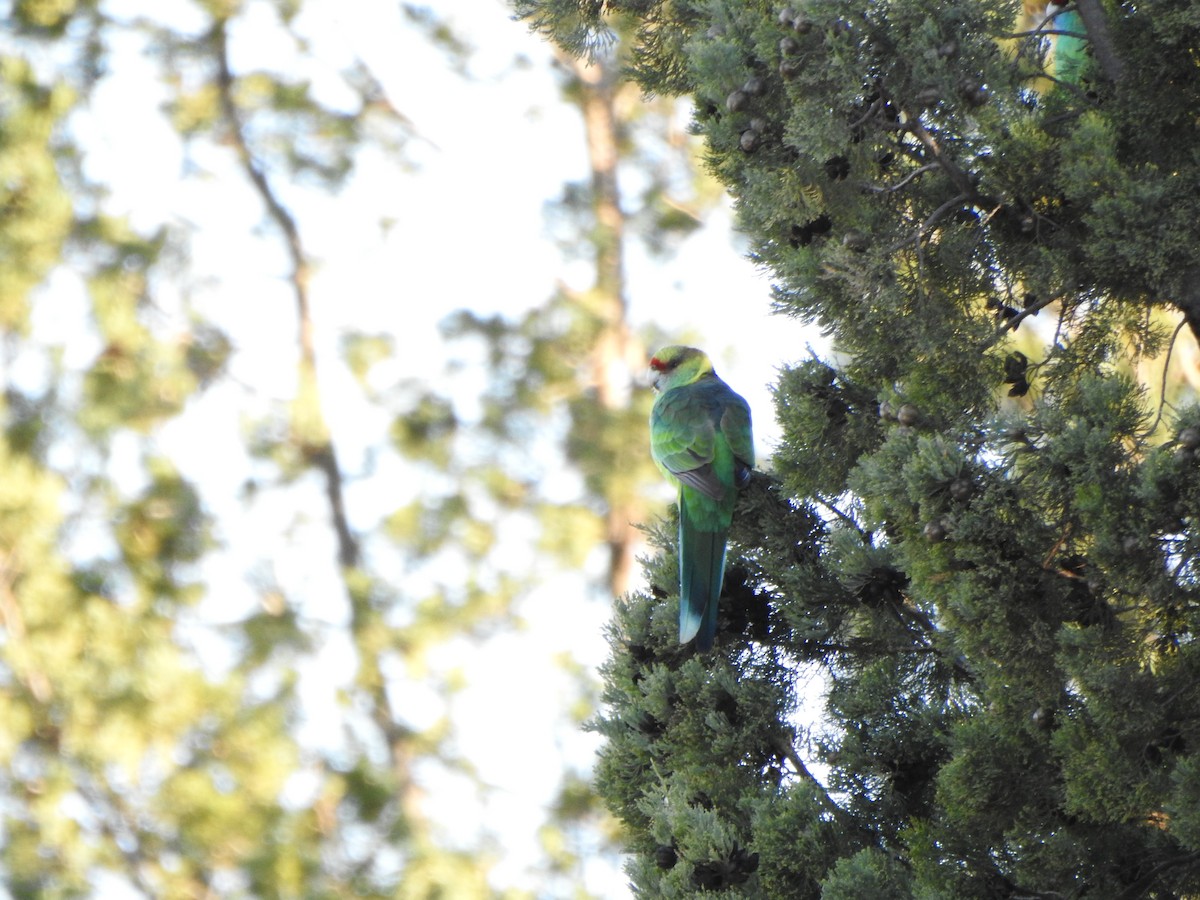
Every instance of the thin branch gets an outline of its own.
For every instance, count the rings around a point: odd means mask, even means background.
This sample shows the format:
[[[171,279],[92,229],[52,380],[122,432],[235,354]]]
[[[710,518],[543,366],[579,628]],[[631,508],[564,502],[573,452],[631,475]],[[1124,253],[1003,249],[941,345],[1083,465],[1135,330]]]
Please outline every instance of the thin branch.
[[[937,163],[927,163],[912,171],[897,183],[885,187],[868,184],[864,186],[873,193],[893,193],[901,189],[917,177],[927,172],[935,170],[939,167]]]
[[[884,101],[882,95],[872,102],[865,112],[859,119],[852,121],[849,125],[850,130],[852,131],[864,125],[883,108]]]
[[[920,224],[914,237],[915,250],[917,258],[918,285],[922,296],[926,296],[923,274],[925,266],[925,257],[923,241],[925,235],[948,211],[962,205],[971,198],[968,194],[960,194],[943,203]]]
[[[1117,83],[1122,79],[1125,65],[1117,53],[1109,31],[1106,16],[1099,0],[1078,0],[1077,5],[1079,14],[1087,31],[1093,53],[1105,76],[1110,82]]]
[[[848,513],[844,512],[831,502],[818,495],[813,498],[818,504],[831,512],[839,519],[845,523],[861,536],[868,537],[870,533],[865,531],[854,517]]]
[[[267,214],[284,236],[291,266],[289,279],[297,308],[299,328],[301,390],[312,390],[315,398],[317,382],[315,342],[309,292],[311,269],[296,220],[280,201],[248,143],[241,114],[234,97],[234,78],[229,60],[226,21],[219,18],[213,30],[217,67],[217,84],[221,107],[238,161],[266,208]],[[338,545],[338,561],[344,569],[357,567],[361,556],[359,543],[350,527],[344,501],[343,480],[333,444],[324,421],[324,414],[317,408],[321,436],[316,444],[306,448],[310,461],[324,475],[326,491]]]
[[[1044,558],[1041,566],[1043,570],[1050,571],[1050,563],[1071,535],[1072,527],[1070,522],[1065,527],[1061,535]]]
[[[800,757],[789,739],[781,733],[776,739],[775,748],[791,765],[799,776],[810,783],[816,794],[817,798],[834,817],[838,824],[844,828],[849,829],[857,827],[852,816],[840,807],[830,796],[824,786],[810,771]]]
[[[1166,394],[1169,368],[1174,347],[1181,331],[1187,324],[1187,319],[1181,319],[1170,339],[1162,371],[1160,387],[1160,396],[1155,419],[1145,431],[1138,434],[1137,439],[1145,439],[1152,435],[1161,421],[1166,403]]]
[[[971,199],[970,195],[960,194],[943,203],[924,220],[918,228],[916,239],[917,246],[919,251],[923,237],[946,213]]]
[[[1014,316],[1003,321],[989,340],[986,341],[980,349],[984,350],[990,348],[1003,339],[1007,333],[1016,329],[1022,321],[1062,298],[1058,294],[1040,300],[1024,308]]]
[[[919,115],[908,114],[905,121],[897,123],[896,128],[913,136],[923,147],[928,154],[946,173],[959,192],[970,198],[978,198],[978,192],[970,177],[952,158],[945,154],[936,139],[921,122]],[[882,83],[877,81],[877,88],[880,94],[880,102],[891,102],[891,97],[886,93]]]
[[[1086,33],[1067,30],[1062,30],[1050,28],[1040,28],[1030,31],[1018,32],[1001,35],[1001,39],[1006,39],[1030,37],[1061,36],[1066,36],[1087,39],[1088,35]]]
[[[952,158],[944,154],[937,140],[921,123],[918,117],[912,117],[907,124],[907,129],[925,148],[943,169],[954,185],[958,188],[959,192],[969,198],[977,196],[977,192],[970,178],[958,165]]]
[[[1074,309],[1068,309],[1067,303],[1063,302],[1060,306],[1060,310],[1053,337],[1052,345],[1058,347],[1069,318],[1073,314]]]
[[[1166,859],[1152,867],[1147,873],[1130,886],[1118,896],[1118,900],[1136,900],[1147,895],[1157,879],[1164,873],[1172,869],[1187,866],[1195,866],[1200,859],[1200,852],[1193,852]]]

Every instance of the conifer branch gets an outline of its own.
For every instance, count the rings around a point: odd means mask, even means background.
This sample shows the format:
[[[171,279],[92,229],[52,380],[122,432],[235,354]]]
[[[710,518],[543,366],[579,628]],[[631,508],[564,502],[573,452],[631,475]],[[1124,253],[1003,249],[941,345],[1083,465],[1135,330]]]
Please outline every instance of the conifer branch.
[[[924,127],[919,118],[914,115],[906,125],[906,130],[915,137],[943,170],[963,197],[970,198],[978,196],[975,186],[967,173],[948,155],[944,153],[936,138]]]
[[[1164,670],[1146,673],[1142,658],[1193,627],[1186,575],[1196,568],[1186,494],[1200,451],[1190,418],[1180,417],[1180,466],[1113,472],[1104,425],[1137,434],[1147,423],[1125,381],[1110,378],[1112,304],[1145,311],[1147,295],[1177,306],[1200,339],[1200,266],[1189,263],[1195,222],[1180,216],[1144,241],[1088,238],[1121,234],[1133,208],[1152,218],[1151,199],[1194,188],[1197,168],[1177,134],[1190,123],[1183,74],[1194,68],[1185,48],[1109,42],[1098,0],[1080,0],[1083,24],[1033,8],[1002,52],[1025,60],[1008,79],[995,58],[993,11],[967,7],[915,18],[885,4],[831,22],[799,4],[741,5],[737,20],[695,8],[673,20],[646,15],[646,4],[620,4],[655,36],[633,33],[645,88],[688,63],[714,169],[733,192],[759,259],[779,279],[778,308],[826,328],[861,397],[828,434],[814,412],[811,378],[780,379],[777,410],[788,434],[776,457],[787,488],[817,510],[826,539],[853,528],[872,548],[903,543],[904,561],[876,572],[847,554],[826,553],[822,573],[846,592],[822,596],[799,555],[776,550],[776,523],[762,519],[763,541],[746,543],[784,625],[762,643],[779,658],[820,664],[837,686],[824,720],[844,735],[826,788],[798,751],[803,744],[782,715],[768,738],[774,759],[806,801],[772,833],[764,818],[756,826],[764,884],[796,884],[796,874],[849,896],[876,896],[887,878],[899,894],[968,894],[981,884],[1015,897],[1054,898],[1112,883],[1133,895],[1195,891],[1200,869],[1160,810],[1200,795],[1191,782],[1156,786],[1147,802],[1125,772],[1195,756],[1192,735],[1179,725],[1191,696],[1162,701],[1176,679]],[[779,156],[727,138],[752,116],[784,127],[798,159],[815,166],[849,126],[865,163],[875,150],[880,168],[828,193],[819,232],[803,219],[812,209],[805,185],[778,176]],[[993,423],[996,368],[978,353],[1008,339],[1021,322],[1045,308],[1044,363],[1010,355],[1005,377],[1041,374],[1047,382],[1034,408],[1014,403],[1014,424],[998,436]],[[638,805],[646,795],[645,736],[613,732],[605,762],[605,800],[618,814],[636,807],[642,847],[666,840],[668,818]],[[898,391],[922,396],[930,415],[929,443],[880,441],[870,404]],[[1092,57],[1093,82],[1120,81],[1150,124],[1143,129],[1074,83],[1081,40]],[[652,896],[680,886],[673,844],[634,866],[638,891]],[[1064,754],[1012,753],[1011,747],[1041,746],[1078,710],[1095,724]],[[909,511],[963,522],[954,534],[927,533],[931,545],[904,540]],[[861,265],[828,236],[837,228],[868,223],[875,241],[841,245],[895,265]],[[1025,851],[1050,832],[1064,836],[1060,857],[1029,869]],[[1131,611],[1162,597],[1153,615],[1138,623],[1095,588],[1113,579]],[[761,773],[749,771],[742,783],[711,776],[726,796],[761,797]],[[605,675],[615,697],[627,689],[628,663],[643,665],[631,647]],[[729,866],[697,867],[700,891],[730,887]],[[1069,814],[1061,799],[1064,780],[1098,788]],[[1116,840],[1143,864],[1137,872],[1094,847]],[[1125,521],[1167,524],[1168,538],[1121,533]],[[1039,452],[1021,460],[991,452],[994,436]],[[1000,828],[1022,841],[1002,863],[991,854]],[[758,81],[777,61],[787,89],[758,91]],[[1059,76],[1038,69],[1053,39],[1061,52]],[[693,777],[690,758],[666,776],[665,790]],[[1119,535],[1123,552],[1072,556]],[[1145,732],[1151,743],[1115,748],[1111,735]],[[831,831],[852,838],[833,851],[809,848]],[[1126,810],[1152,810],[1146,830],[1129,821]],[[714,101],[723,94],[739,109],[734,123]],[[700,746],[697,767],[724,764]],[[728,92],[748,74],[746,101]],[[1167,77],[1132,79],[1148,65]],[[937,76],[913,55],[946,65]],[[779,666],[780,686],[793,686],[793,673]],[[1157,422],[1170,420],[1170,402],[1161,400]],[[974,471],[954,490],[964,460]],[[1135,25],[1141,8],[1121,11]]]
[[[1172,869],[1186,866],[1193,867],[1200,861],[1200,852],[1192,852],[1169,858],[1158,863],[1118,896],[1118,900],[1136,900],[1147,895],[1159,877],[1164,873]]]

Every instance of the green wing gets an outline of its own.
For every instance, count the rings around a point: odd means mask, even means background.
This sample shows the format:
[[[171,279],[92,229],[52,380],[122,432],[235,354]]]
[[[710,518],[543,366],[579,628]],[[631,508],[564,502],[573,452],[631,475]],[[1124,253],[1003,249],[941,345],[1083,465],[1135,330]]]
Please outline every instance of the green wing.
[[[748,405],[742,397],[729,390],[730,398],[721,417],[721,431],[728,443],[735,459],[748,468],[753,468],[755,460],[752,434],[751,415]]]
[[[724,488],[712,468],[717,437],[716,425],[708,414],[700,395],[693,385],[671,390],[662,395],[653,407],[650,426],[652,456],[661,469],[671,478],[688,485],[715,499],[724,495]]]

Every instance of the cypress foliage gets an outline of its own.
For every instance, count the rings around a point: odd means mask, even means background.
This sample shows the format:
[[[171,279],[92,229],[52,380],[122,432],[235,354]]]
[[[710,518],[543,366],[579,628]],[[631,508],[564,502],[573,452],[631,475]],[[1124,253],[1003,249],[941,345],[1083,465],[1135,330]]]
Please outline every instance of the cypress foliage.
[[[1048,68],[1052,39],[1012,3],[677,0],[596,4],[519,0],[517,13],[579,52],[613,34],[634,35],[633,75],[648,92],[691,94],[710,166],[733,194],[756,260],[774,274],[777,311],[821,326],[834,335],[837,359],[800,361],[782,372],[775,397],[785,440],[739,506],[716,651],[701,656],[675,642],[675,567],[669,522],[654,536],[661,552],[646,563],[651,589],[620,603],[611,633],[598,789],[628,829],[633,884],[646,897],[1175,897],[1200,893],[1200,734],[1198,545],[1200,414],[1175,385],[1139,382],[1139,362],[1200,334],[1198,119],[1200,3],[1077,4],[1087,30],[1086,60],[1067,80]],[[808,729],[804,699],[821,693],[820,723]]]

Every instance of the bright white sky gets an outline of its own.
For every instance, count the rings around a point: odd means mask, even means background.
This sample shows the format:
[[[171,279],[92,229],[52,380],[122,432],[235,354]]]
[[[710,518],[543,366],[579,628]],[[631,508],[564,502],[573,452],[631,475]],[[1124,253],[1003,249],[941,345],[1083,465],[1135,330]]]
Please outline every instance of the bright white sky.
[[[331,72],[361,54],[421,136],[409,150],[414,171],[378,154],[367,156],[353,183],[338,198],[288,194],[320,267],[313,291],[322,360],[336,360],[340,334],[349,329],[392,334],[401,353],[388,377],[429,375],[441,367],[437,322],[457,308],[517,314],[549,297],[559,280],[585,285],[588,273],[564,263],[543,222],[543,204],[587,172],[581,122],[558,97],[549,48],[515,22],[500,0],[456,0],[449,23],[473,49],[465,80],[401,18],[392,0],[307,0],[299,28],[311,37],[313,56]],[[262,232],[258,201],[222,152],[192,159],[208,176],[183,180],[183,152],[156,110],[155,70],[132,39],[115,61],[111,87],[98,95],[95,116],[77,123],[92,149],[92,176],[113,185],[112,206],[147,224],[169,219],[196,227],[189,270],[214,275],[213,283],[175,286],[231,332],[238,351],[232,371],[237,383],[215,388],[161,442],[183,472],[201,483],[225,548],[221,566],[204,574],[212,589],[204,615],[232,620],[257,600],[244,574],[263,555],[263,535],[280,534],[273,552],[274,577],[309,619],[339,624],[346,614],[322,599],[338,595],[322,497],[311,492],[310,531],[294,523],[296,494],[288,492],[277,509],[264,501],[248,516],[237,495],[247,470],[237,413],[288,400],[294,390],[295,318],[275,237]],[[607,655],[601,632],[609,606],[582,596],[578,580],[560,577],[524,602],[528,631],[497,637],[468,660],[440,660],[463,668],[470,687],[453,702],[461,744],[493,789],[482,803],[456,782],[429,784],[430,802],[446,820],[476,819],[502,840],[497,882],[522,887],[525,868],[538,856],[537,831],[566,759],[586,768],[594,740],[553,726],[573,692],[552,661],[561,652],[593,670]],[[818,336],[793,321],[770,316],[770,284],[744,260],[724,209],[666,265],[629,258],[630,317],[708,348],[725,380],[746,397],[754,411],[759,457],[768,457],[777,434],[768,387],[778,366],[805,357]],[[326,364],[323,387],[343,462],[352,474],[388,425],[335,365]],[[349,487],[353,521],[367,528],[406,500],[404,473],[384,471]],[[345,646],[332,639],[317,670],[305,673],[312,741],[328,742],[319,710],[350,670]],[[82,362],[96,350],[73,330],[71,308],[85,314],[77,289],[62,284],[62,304],[38,322],[39,337],[61,340]],[[288,63],[292,49],[268,28],[235,34],[234,68]],[[188,22],[186,1],[113,0],[104,6],[112,16],[152,10],[155,17]],[[587,888],[609,898],[628,895],[612,860],[596,860],[587,873]],[[443,697],[413,687],[404,703],[431,720],[444,711]],[[337,81],[317,70],[316,87],[336,99]],[[294,795],[301,802],[308,786],[298,780]],[[519,54],[533,64],[513,66]],[[380,488],[395,478],[395,493]]]

